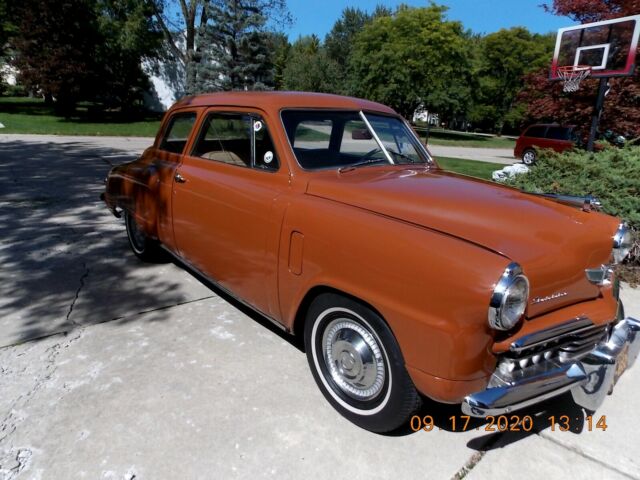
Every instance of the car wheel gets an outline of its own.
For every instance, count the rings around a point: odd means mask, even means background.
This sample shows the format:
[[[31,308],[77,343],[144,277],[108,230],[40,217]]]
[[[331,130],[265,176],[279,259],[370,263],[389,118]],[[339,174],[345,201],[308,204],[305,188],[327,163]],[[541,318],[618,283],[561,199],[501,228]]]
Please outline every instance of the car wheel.
[[[125,212],[124,216],[127,234],[130,247],[137,257],[146,262],[161,262],[166,261],[166,255],[157,241],[148,237],[136,222],[135,217],[127,212]]]
[[[383,319],[369,308],[351,299],[335,294],[322,294],[313,301],[307,313],[304,333],[306,354],[314,379],[327,400],[345,417],[362,428],[376,432],[387,432],[400,427],[421,404],[421,399],[406,370],[400,349],[391,331]]]
[[[523,163],[526,165],[532,165],[536,162],[537,158],[537,155],[535,150],[531,149],[526,149],[528,150],[525,150],[522,156]]]

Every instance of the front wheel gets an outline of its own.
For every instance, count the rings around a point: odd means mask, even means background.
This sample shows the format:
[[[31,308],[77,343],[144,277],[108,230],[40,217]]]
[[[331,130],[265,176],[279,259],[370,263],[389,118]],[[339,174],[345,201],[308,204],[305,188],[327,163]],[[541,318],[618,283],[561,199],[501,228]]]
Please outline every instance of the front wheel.
[[[528,166],[529,166],[533,165],[536,161],[537,159],[537,155],[535,150],[531,149],[526,149],[528,150],[525,150],[522,156],[523,163]]]
[[[420,405],[421,400],[406,370],[400,349],[390,329],[380,316],[365,306],[351,299],[335,294],[324,294],[317,297],[309,307],[305,324],[305,347],[308,360],[314,379],[327,400],[345,417],[362,428],[376,432],[388,432],[401,426]]]
[[[124,216],[128,240],[131,248],[135,255],[143,261],[157,263],[166,261],[166,255],[157,241],[147,236],[137,223],[134,216],[125,211]]]

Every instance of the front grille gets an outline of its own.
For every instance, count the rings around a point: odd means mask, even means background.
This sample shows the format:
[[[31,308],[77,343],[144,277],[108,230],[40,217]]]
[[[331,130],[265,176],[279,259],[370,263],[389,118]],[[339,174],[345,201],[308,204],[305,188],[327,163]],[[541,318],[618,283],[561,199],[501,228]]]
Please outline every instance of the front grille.
[[[610,325],[594,325],[590,322],[576,322],[576,329],[560,329],[561,333],[546,337],[537,337],[529,345],[526,340],[521,344],[516,345],[511,351],[502,355],[499,364],[499,371],[504,374],[511,375],[527,368],[542,364],[546,361],[564,363],[578,360],[590,352],[599,343],[608,337]]]
[[[608,325],[596,326],[561,337],[558,347],[560,360],[564,362],[578,359],[592,350],[599,343],[605,338],[608,332]]]

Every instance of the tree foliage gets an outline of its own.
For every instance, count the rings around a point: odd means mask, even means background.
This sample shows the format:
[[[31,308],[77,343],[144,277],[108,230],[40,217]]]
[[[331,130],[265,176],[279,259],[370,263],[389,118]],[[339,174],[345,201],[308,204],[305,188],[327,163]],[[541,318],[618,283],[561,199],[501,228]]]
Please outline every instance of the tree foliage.
[[[207,14],[213,23],[206,25],[202,38],[203,60],[198,67],[196,86],[197,92],[227,90],[266,89],[273,87],[273,58],[269,35],[265,30],[268,13],[275,10],[281,10],[285,8],[284,0],[216,0],[210,3]]]
[[[186,74],[184,81],[186,94],[195,94],[197,69],[202,57],[198,45],[197,39],[204,30],[208,20],[208,10],[211,0],[177,0],[179,9],[172,8],[177,5],[175,0],[148,0],[160,27],[164,35],[165,43],[172,57],[182,65]]]
[[[583,23],[586,23],[638,14],[640,11],[640,0],[553,0],[551,4],[544,4],[545,9],[557,15],[568,16]]]
[[[519,98],[520,103],[526,106],[526,121],[530,123],[538,121],[555,121],[575,124],[580,126],[584,136],[588,131],[598,90],[598,80],[592,79],[583,82],[579,91],[573,94],[563,93],[561,84],[548,81],[548,67],[530,74],[527,78],[524,89]],[[636,69],[634,76],[609,79],[610,90],[605,102],[602,116],[600,120],[600,132],[610,130],[614,132],[632,137],[640,137],[640,69]],[[582,22],[590,22],[637,14],[640,10],[640,0],[555,0],[544,8],[556,14],[568,16]]]
[[[549,150],[542,151],[534,168],[525,174],[514,177],[509,183],[513,186],[534,193],[556,193],[583,196],[589,194],[593,195],[601,201],[605,212],[619,217],[625,220],[638,232],[640,228],[640,147],[630,146],[622,149],[610,147],[595,153],[589,153],[582,151],[571,151],[559,154]],[[640,268],[640,240],[636,235],[636,245],[630,261]],[[635,281],[640,282],[640,272],[635,270]]]
[[[125,109],[129,108],[142,98],[142,94],[149,88],[148,80],[142,69],[141,64],[142,58],[155,56],[160,45],[161,35],[153,19],[153,11],[147,1],[133,0],[97,0],[98,26],[102,39],[98,48],[100,65],[104,72],[101,92],[96,97],[108,106],[119,106]]]
[[[19,32],[14,43],[16,50],[16,65],[20,72],[20,81],[28,88],[34,91],[42,91],[47,98],[56,97],[58,106],[66,114],[78,101],[89,97],[97,84],[101,84],[100,67],[98,60],[99,46],[101,42],[94,2],[90,0],[24,0],[19,7]]]
[[[351,86],[355,94],[390,105],[409,118],[421,103],[429,110],[438,111],[444,118],[465,112],[470,98],[469,77],[469,59],[467,45],[461,23],[445,20],[444,15],[446,8],[434,4],[425,8],[411,8],[401,5],[392,17],[383,16],[370,23],[356,36],[349,64],[351,72]]]
[[[129,107],[140,98],[147,85],[147,80],[139,65],[144,56],[154,54],[159,36],[149,19],[150,11],[145,0],[24,0],[17,9],[17,31],[12,42],[15,49],[15,63],[20,73],[20,80],[30,91],[42,93],[48,99],[55,98],[60,113],[70,113],[77,102],[83,100],[98,101],[108,106]]]
[[[165,41],[173,57],[182,64],[186,73],[185,90],[187,94],[193,94],[204,90],[225,88],[230,84],[237,83],[237,79],[218,80],[213,72],[220,64],[211,62],[224,62],[236,72],[246,67],[248,76],[264,77],[264,71],[271,59],[261,59],[264,54],[273,52],[270,47],[269,37],[274,26],[289,24],[291,20],[284,0],[148,0],[153,7],[155,15],[164,34]],[[230,41],[235,45],[233,53],[225,50],[214,52],[216,46]],[[262,67],[251,67],[247,65],[254,59],[248,58],[248,52],[253,52]],[[233,37],[234,29],[242,33],[244,45],[240,45]],[[206,78],[198,79],[200,72]],[[248,17],[242,18],[243,12]],[[241,25],[247,21],[246,27]]]
[[[473,105],[468,119],[473,123],[493,127],[500,134],[506,122],[510,128],[519,122],[523,110],[514,106],[517,95],[523,87],[525,74],[547,65],[552,55],[554,43],[554,35],[533,34],[523,27],[516,27],[509,29],[504,29],[483,37],[476,37],[472,39],[477,45],[475,54]]]
[[[329,56],[326,49],[322,46],[319,38],[314,35],[299,38],[291,47],[287,59],[287,64],[283,72],[283,87],[288,90],[306,91],[328,93],[343,93],[343,86],[340,82],[342,72],[339,64]]]

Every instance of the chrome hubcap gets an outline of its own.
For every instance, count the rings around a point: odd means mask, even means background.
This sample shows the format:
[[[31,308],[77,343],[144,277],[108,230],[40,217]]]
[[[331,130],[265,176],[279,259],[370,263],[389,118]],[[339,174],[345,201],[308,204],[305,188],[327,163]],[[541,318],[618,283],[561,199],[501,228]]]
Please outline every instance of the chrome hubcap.
[[[370,400],[376,397],[382,390],[385,380],[385,367],[382,352],[375,338],[369,331],[359,324],[349,319],[339,318],[330,322],[324,332],[322,342],[324,360],[332,379],[343,392],[352,398],[359,400]]]
[[[531,152],[527,152],[526,154],[525,152],[524,159],[523,157],[524,162],[528,164],[533,162],[535,158],[535,155]]]

